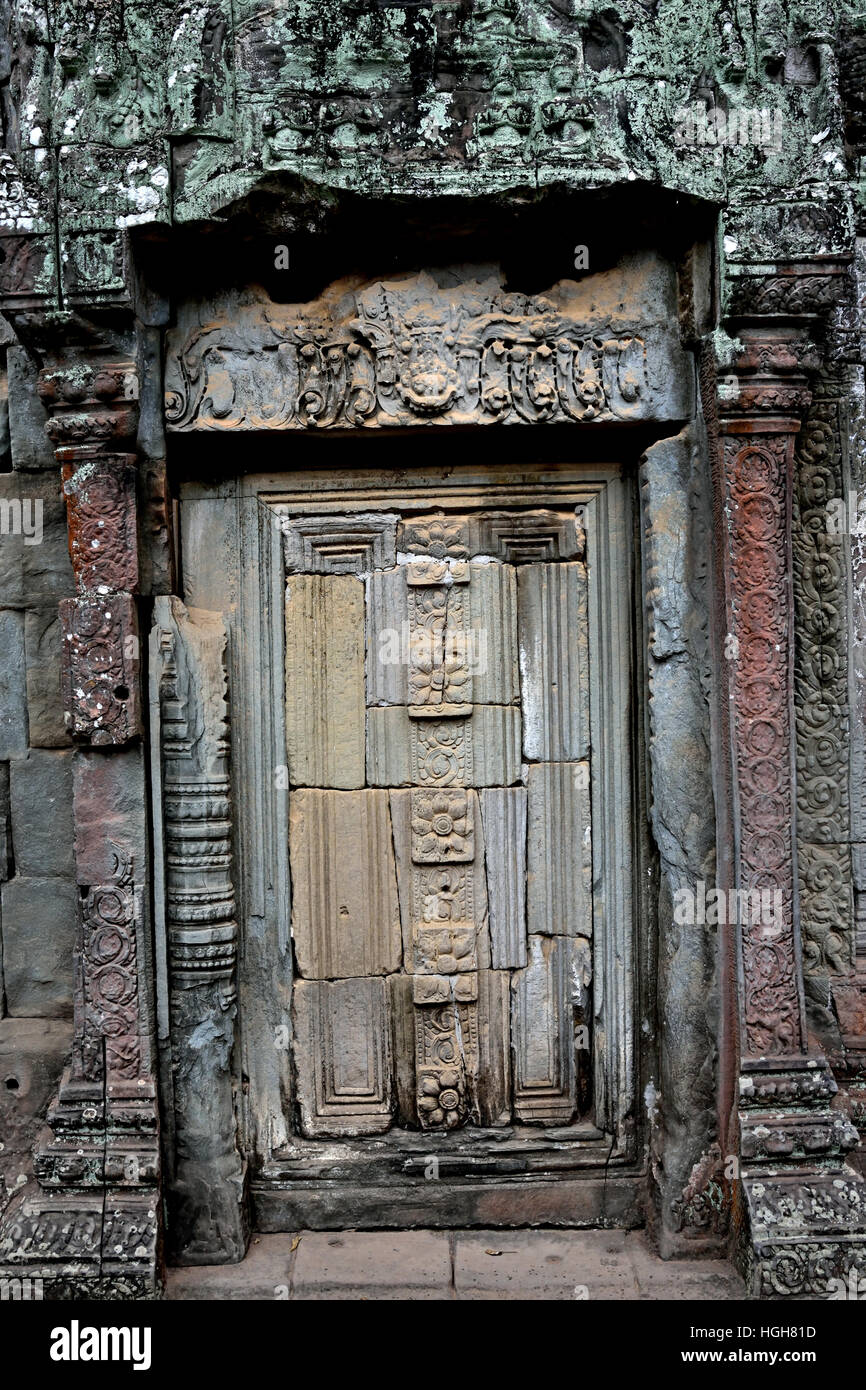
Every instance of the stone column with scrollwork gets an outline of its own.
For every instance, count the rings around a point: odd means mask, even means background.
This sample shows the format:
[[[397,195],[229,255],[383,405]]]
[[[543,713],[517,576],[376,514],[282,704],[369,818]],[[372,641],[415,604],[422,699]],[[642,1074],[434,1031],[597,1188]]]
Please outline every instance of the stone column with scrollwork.
[[[136,606],[138,575],[135,438],[138,421],[137,366],[111,342],[69,316],[50,330],[56,335],[43,350],[40,394],[49,411],[49,432],[61,471],[76,592],[60,604],[63,651],[62,678],[67,726],[77,746],[74,761],[75,861],[80,904],[75,952],[74,1049],[33,1159],[39,1188],[26,1192],[9,1208],[0,1236],[0,1268],[43,1277],[49,1296],[150,1297],[157,1292],[160,1230],[160,1161],[148,906],[149,856],[145,767],[141,744],[140,654]]]
[[[731,331],[736,334],[737,356],[720,371],[718,434],[726,612],[733,833],[733,887],[740,892],[737,937],[739,1011],[739,1183],[734,1184],[735,1213],[740,1217],[741,1255],[752,1293],[762,1297],[827,1297],[832,1279],[866,1271],[866,1183],[845,1161],[858,1136],[846,1115],[832,1104],[837,1088],[826,1058],[808,1034],[804,1008],[797,865],[792,518],[793,462],[796,438],[810,399],[810,372],[818,362],[806,315],[774,313],[765,289],[752,306],[741,298]],[[796,284],[794,270],[785,288]],[[810,302],[804,289],[798,303]]]

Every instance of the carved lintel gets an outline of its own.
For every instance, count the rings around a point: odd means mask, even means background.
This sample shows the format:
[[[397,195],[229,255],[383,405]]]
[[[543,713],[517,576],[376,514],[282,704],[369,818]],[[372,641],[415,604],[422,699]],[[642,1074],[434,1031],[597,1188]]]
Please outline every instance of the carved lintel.
[[[63,640],[61,675],[67,728],[74,739],[96,746],[121,746],[141,736],[139,680],[140,661],[137,619],[134,601],[129,594],[113,593],[104,597],[92,595],[62,601],[59,605]]]
[[[584,293],[563,281],[542,295],[508,293],[492,278],[456,288],[441,288],[430,275],[423,273],[400,280],[368,282],[338,300],[331,289],[311,305],[276,305],[263,300],[245,305],[241,318],[216,306],[192,306],[170,338],[167,365],[166,422],[170,430],[373,428],[414,425],[592,422],[676,417],[689,413],[687,378],[677,341],[667,331],[604,321]],[[249,371],[251,352],[256,356],[256,372]]]
[[[226,635],[220,614],[187,609],[177,598],[157,600],[151,644],[152,702],[159,711],[163,832],[165,852],[168,983],[174,1113],[174,1149],[169,1177],[169,1238],[177,1260],[184,1264],[234,1262],[244,1257],[248,1238],[244,1164],[237,1147],[231,1069],[236,1001],[237,932],[232,867],[227,681],[225,661]]]

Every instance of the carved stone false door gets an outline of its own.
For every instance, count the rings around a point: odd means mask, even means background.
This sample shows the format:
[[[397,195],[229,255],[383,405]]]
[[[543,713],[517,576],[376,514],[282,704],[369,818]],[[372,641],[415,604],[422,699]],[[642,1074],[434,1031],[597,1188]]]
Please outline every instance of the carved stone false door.
[[[355,1137],[408,1128],[441,1131],[522,1123],[567,1126],[590,1109],[592,909],[587,583],[582,520],[574,511],[514,510],[465,514],[371,512],[286,518],[286,673],[292,899],[294,1060],[299,1127],[303,1137]]]

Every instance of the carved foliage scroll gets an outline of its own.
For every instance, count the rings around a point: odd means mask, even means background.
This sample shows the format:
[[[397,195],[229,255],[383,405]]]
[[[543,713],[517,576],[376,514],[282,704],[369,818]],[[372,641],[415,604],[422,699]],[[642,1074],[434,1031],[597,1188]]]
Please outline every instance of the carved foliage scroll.
[[[831,400],[814,401],[798,441],[795,462],[793,556],[797,635],[795,682],[797,733],[797,792],[800,892],[805,973],[810,974],[844,974],[853,958],[853,896],[850,861],[849,728],[844,528],[832,525],[832,505],[844,496],[839,440],[838,404]]]
[[[62,676],[66,722],[73,738],[95,745],[121,745],[140,735],[141,725],[138,676],[140,667],[138,629],[134,600],[128,593],[113,593],[104,597],[93,595],[61,601],[59,606],[64,643],[62,653]]]
[[[83,984],[83,1034],[80,1046],[85,1076],[96,1080],[102,1075],[103,1051],[106,1071],[111,1076],[133,1079],[140,1074],[140,1048],[133,864],[121,848],[108,844],[115,869],[106,882],[89,886],[81,904]]]
[[[786,434],[727,435],[723,443],[731,549],[730,586],[732,629],[739,643],[734,675],[736,726],[736,770],[740,823],[740,887],[778,892],[783,910],[769,923],[744,923],[742,942],[746,1047],[754,1055],[795,1052],[800,1042],[800,1015],[794,943],[794,879],[793,875],[790,689],[790,609],[787,597],[788,572],[787,521],[789,457],[793,439]]]
[[[86,461],[78,466],[66,462],[63,468],[64,492],[66,496],[70,554],[79,591],[85,592],[105,588],[133,593],[138,587],[138,562],[136,540],[136,476],[135,457],[130,455],[109,455]]]
[[[543,295],[507,294],[495,280],[467,282],[458,293],[441,287],[424,273],[399,281],[370,283],[346,293],[343,285],[333,287],[312,304],[286,307],[263,302],[248,304],[231,316],[202,306],[197,323],[172,334],[167,365],[166,419],[170,429],[276,429],[384,427],[417,424],[476,424],[627,420],[685,410],[667,399],[678,376],[673,358],[679,350],[657,330],[613,326],[585,317],[566,281]]]

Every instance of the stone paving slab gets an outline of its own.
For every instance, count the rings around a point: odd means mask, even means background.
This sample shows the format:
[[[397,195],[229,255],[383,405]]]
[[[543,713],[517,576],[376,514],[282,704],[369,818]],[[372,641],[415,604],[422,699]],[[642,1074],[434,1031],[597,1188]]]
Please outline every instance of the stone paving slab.
[[[640,1297],[635,1270],[627,1252],[626,1232],[539,1230],[469,1231],[456,1233],[454,1251],[454,1283],[457,1298],[476,1299],[535,1299],[556,1300],[595,1297],[631,1300]]]
[[[291,1271],[295,1253],[291,1248],[298,1237],[288,1233],[253,1235],[246,1258],[240,1264],[214,1265],[168,1269],[165,1296],[166,1300],[240,1300],[245,1301],[286,1299],[289,1295]]]
[[[304,1232],[297,1253],[290,1295],[297,1299],[325,1299],[416,1300],[449,1299],[451,1295],[451,1261],[449,1235],[445,1232],[416,1231],[412,1232]]]
[[[584,1231],[462,1231],[455,1236],[454,1281],[457,1298],[649,1300],[692,1299],[734,1299],[744,1297],[743,1283],[732,1266],[723,1260],[661,1260],[650,1248],[641,1232],[588,1230]]]
[[[680,1300],[723,1301],[745,1297],[742,1281],[732,1266],[722,1260],[659,1260],[641,1232],[586,1230],[313,1232],[254,1236],[246,1259],[239,1265],[169,1270],[166,1299],[297,1300],[602,1300],[615,1301]]]

